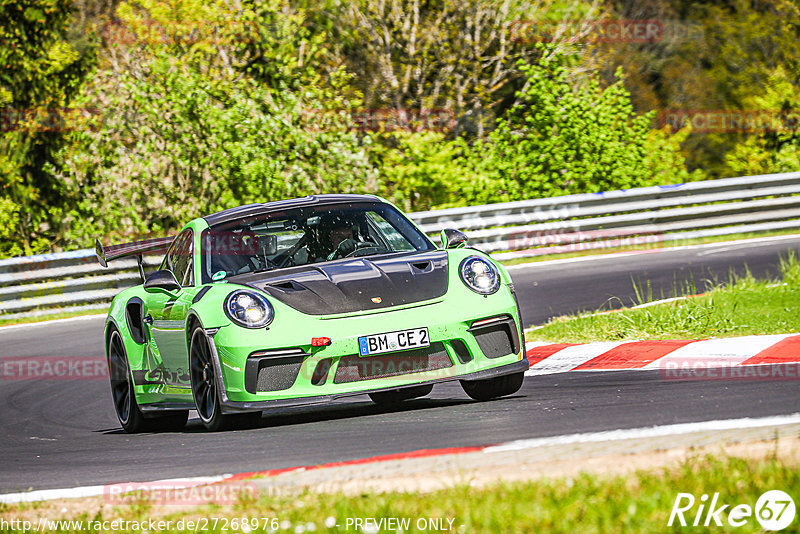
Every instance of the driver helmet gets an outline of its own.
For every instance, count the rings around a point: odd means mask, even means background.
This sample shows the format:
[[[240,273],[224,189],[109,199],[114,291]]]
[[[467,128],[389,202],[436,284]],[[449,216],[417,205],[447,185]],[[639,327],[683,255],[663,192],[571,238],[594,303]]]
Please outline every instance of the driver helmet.
[[[329,213],[322,217],[319,224],[319,238],[334,248],[339,244],[333,242],[333,232],[339,232],[339,237],[344,236],[353,239],[357,236],[359,226],[356,220],[350,215],[338,213]]]
[[[336,250],[339,244],[346,239],[357,239],[359,225],[355,218],[350,215],[339,212],[321,214],[316,230],[316,243],[314,255],[319,258],[326,258]]]

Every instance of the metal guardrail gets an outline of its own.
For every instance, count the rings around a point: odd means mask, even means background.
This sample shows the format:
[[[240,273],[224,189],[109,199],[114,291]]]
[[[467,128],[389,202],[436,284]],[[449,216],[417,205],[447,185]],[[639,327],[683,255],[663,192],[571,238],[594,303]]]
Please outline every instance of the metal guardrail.
[[[438,243],[440,229],[455,228],[467,232],[472,245],[502,260],[639,244],[672,242],[687,239],[743,233],[800,229],[800,172],[743,177],[588,194],[582,194],[505,203],[410,213],[410,217]],[[0,260],[0,319],[36,316],[59,312],[106,309],[112,297],[121,289],[139,283],[135,259],[113,262],[105,269],[96,264],[94,248],[74,251]],[[155,265],[161,258],[146,258],[146,264]]]

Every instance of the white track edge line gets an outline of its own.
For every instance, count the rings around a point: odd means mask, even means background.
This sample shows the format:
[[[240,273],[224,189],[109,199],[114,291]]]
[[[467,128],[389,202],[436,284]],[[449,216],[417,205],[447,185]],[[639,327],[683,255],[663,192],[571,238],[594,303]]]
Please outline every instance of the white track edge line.
[[[0,326],[0,332],[7,330],[27,327],[51,325],[67,322],[104,318],[108,315],[105,313],[100,314],[91,314],[65,318],[38,321]]]
[[[103,496],[113,486],[130,486],[136,491],[142,491],[161,490],[176,483],[181,483],[183,487],[194,487],[223,481],[234,475],[225,473],[225,475],[168,479],[148,482],[136,482],[112,483],[101,485],[56,489],[40,490],[0,495],[0,503],[7,504],[13,504],[61,499],[66,499]]]
[[[661,437],[686,434],[704,431],[718,431],[800,424],[800,413],[794,413],[789,415],[719,420],[647,427],[565,435],[540,438],[518,440],[484,448],[482,452],[487,453],[517,451],[546,446],[563,445],[582,443],[594,443],[632,439]]]

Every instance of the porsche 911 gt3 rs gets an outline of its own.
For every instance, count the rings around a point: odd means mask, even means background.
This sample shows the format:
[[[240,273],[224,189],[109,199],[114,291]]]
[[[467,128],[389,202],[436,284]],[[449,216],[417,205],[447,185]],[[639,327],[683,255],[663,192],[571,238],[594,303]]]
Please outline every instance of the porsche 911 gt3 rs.
[[[443,230],[440,249],[390,202],[370,195],[319,195],[297,199],[242,206],[192,220],[176,236],[106,247],[95,242],[100,264],[130,256],[138,257],[142,284],[123,290],[113,299],[106,322],[105,337],[113,403],[122,427],[129,432],[183,427],[192,408],[209,431],[247,424],[269,408],[328,402],[339,397],[366,394],[376,403],[395,403],[429,394],[435,383],[459,380],[468,396],[481,401],[514,393],[520,388],[527,368],[522,325],[511,279],[505,269],[482,252],[468,247],[465,235],[455,230]],[[159,269],[146,277],[141,256],[160,250],[166,251]]]

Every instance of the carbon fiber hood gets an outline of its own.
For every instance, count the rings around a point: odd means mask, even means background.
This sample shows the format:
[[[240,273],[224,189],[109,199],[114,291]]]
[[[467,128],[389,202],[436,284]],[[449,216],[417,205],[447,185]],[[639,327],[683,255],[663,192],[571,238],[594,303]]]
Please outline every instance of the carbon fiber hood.
[[[336,314],[383,308],[433,299],[444,295],[448,288],[448,257],[446,251],[436,251],[349,259],[238,276],[228,279],[234,283],[249,285],[266,293],[285,304],[305,314],[316,315]]]

